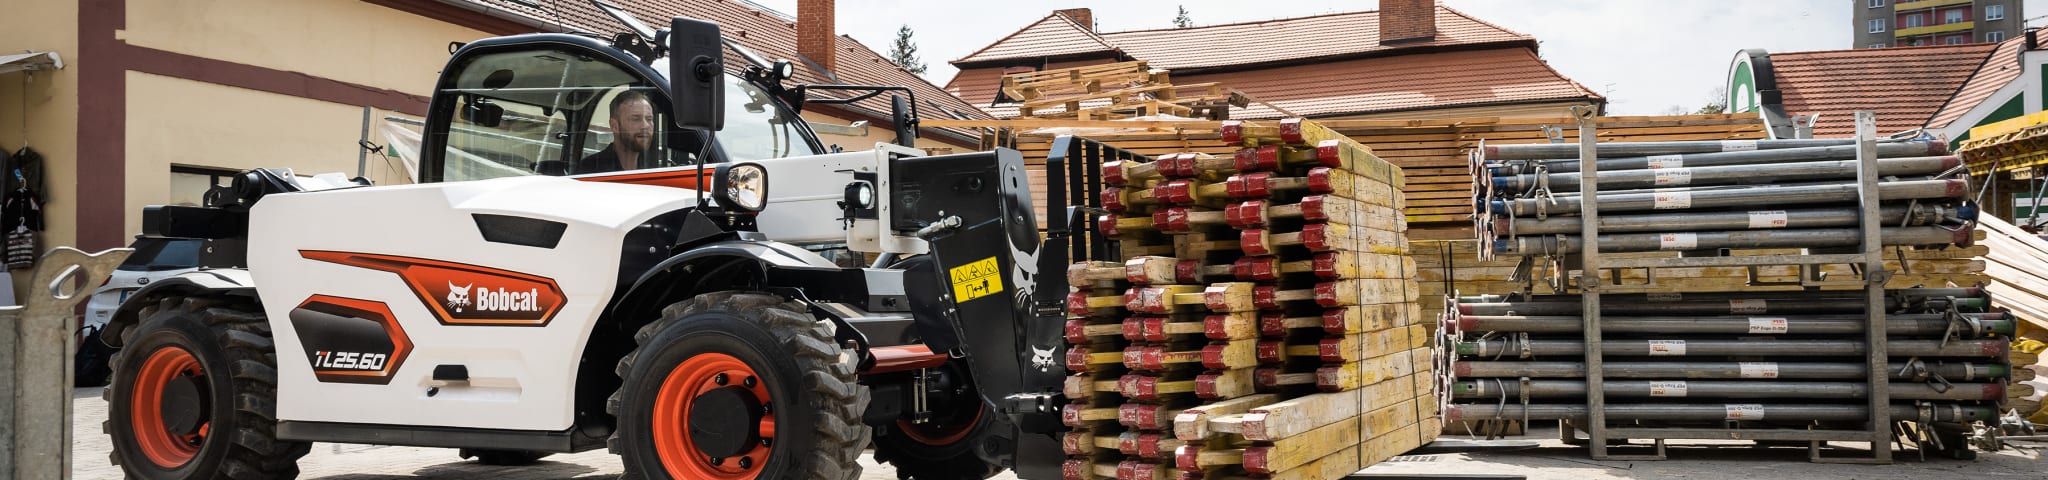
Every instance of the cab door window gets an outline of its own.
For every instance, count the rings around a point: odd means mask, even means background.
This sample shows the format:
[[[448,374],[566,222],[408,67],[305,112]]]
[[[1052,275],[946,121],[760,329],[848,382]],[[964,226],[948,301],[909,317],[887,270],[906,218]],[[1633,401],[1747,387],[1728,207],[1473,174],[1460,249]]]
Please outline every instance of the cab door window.
[[[562,175],[592,172],[578,171],[591,155],[610,142],[606,135],[590,135],[593,128],[601,127],[609,134],[609,101],[627,92],[645,98],[645,116],[658,120],[650,128],[659,130],[666,113],[660,109],[665,103],[653,87],[640,82],[634,74],[595,55],[566,49],[528,49],[519,51],[479,54],[455,66],[459,73],[440,93],[454,104],[439,172],[443,181],[461,181],[525,175]],[[660,134],[648,134],[647,155],[666,156]]]

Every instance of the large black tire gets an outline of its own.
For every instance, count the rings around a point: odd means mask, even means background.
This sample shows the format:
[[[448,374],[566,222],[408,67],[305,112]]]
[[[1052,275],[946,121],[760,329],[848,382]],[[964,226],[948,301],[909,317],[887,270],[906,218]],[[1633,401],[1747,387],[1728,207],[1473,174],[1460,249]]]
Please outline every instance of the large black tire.
[[[457,451],[460,457],[466,459],[475,458],[480,464],[499,466],[518,466],[529,465],[537,462],[542,459],[552,454],[548,452],[525,450],[474,449],[464,448]]]
[[[109,404],[104,430],[112,437],[111,459],[133,479],[289,479],[298,476],[297,460],[309,452],[311,443],[280,441],[275,436],[276,360],[270,328],[259,306],[252,301],[170,296],[142,310],[140,324],[124,333],[123,348],[114,355],[112,381],[102,394]],[[149,402],[149,398],[197,399],[197,403]]]
[[[612,452],[622,455],[627,478],[690,479],[723,475],[754,474],[748,478],[804,480],[854,480],[862,470],[857,460],[870,432],[859,420],[869,401],[867,389],[857,383],[855,361],[834,342],[833,323],[812,318],[801,304],[764,293],[721,292],[702,295],[664,308],[661,318],[636,332],[637,349],[620,361],[617,372],[625,382],[607,403],[619,426],[609,442]],[[742,395],[767,407],[741,410],[773,415],[773,436],[758,444],[746,443],[740,453],[714,461],[692,439],[692,434],[713,427],[708,425],[683,425],[678,419],[689,418],[695,405],[709,405],[710,389],[727,392],[744,383]],[[657,400],[667,400],[672,409],[656,409]],[[664,446],[677,453],[664,457],[660,452]]]
[[[878,431],[875,440],[875,461],[892,464],[900,480],[981,480],[995,476],[1004,470],[1003,466],[982,460],[974,451],[990,428],[995,424],[995,416],[1001,414],[982,404],[980,415],[963,417],[963,425],[944,426],[933,432],[911,431],[915,427],[897,424]]]

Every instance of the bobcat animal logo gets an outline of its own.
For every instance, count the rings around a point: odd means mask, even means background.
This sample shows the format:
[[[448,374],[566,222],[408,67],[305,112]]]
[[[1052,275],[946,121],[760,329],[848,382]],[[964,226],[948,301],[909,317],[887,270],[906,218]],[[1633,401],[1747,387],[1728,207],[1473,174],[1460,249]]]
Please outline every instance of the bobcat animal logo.
[[[469,293],[473,283],[459,287],[448,281],[449,291],[447,298],[447,306],[455,312],[462,312],[464,307],[470,306]]]
[[[1031,360],[1031,364],[1040,370],[1041,372],[1048,371],[1055,365],[1053,356],[1058,347],[1041,349],[1033,345],[1029,347],[1032,352]]]

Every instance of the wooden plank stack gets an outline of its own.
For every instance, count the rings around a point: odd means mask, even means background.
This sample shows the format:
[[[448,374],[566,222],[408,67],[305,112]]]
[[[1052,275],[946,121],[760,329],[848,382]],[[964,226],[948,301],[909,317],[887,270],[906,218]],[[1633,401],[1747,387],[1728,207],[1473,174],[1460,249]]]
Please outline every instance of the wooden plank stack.
[[[1173,115],[1182,117],[1229,118],[1229,107],[1249,105],[1249,99],[1243,94],[1214,82],[1179,85],[1172,85],[1168,71],[1150,68],[1145,61],[1125,62],[1013,74],[1002,77],[1000,91],[1005,98],[1020,102],[1018,113],[1026,117],[1086,120],[1106,120],[1139,116]]]
[[[1105,235],[1117,239],[1125,261],[1074,264],[1067,273],[1075,290],[1068,298],[1066,397],[1065,479],[1338,478],[1433,440],[1441,428],[1430,333],[1419,320],[1418,292],[1403,233],[1401,171],[1360,145],[1310,121],[1286,120],[1267,123],[1232,122],[1221,127],[1222,138],[1240,149],[1227,156],[1176,152],[1149,163],[1114,162],[1104,165],[1103,205],[1114,213],[1099,222]]]

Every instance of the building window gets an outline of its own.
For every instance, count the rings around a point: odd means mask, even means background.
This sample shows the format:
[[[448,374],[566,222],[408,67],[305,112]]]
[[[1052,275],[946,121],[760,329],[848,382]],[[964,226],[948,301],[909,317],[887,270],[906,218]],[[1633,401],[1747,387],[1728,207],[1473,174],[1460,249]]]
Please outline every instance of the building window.
[[[1985,40],[1988,42],[1999,42],[2005,39],[2005,34],[2001,31],[1990,31],[1985,33]]]
[[[1885,19],[1870,19],[1868,25],[1868,33],[1881,33],[1886,31]]]
[[[1943,24],[1948,24],[1957,23],[1965,21],[1966,15],[1966,11],[1962,9],[1955,9],[1953,10],[1949,10],[1944,13],[1944,17]]]
[[[1910,15],[1906,15],[1902,23],[1902,28],[1911,28],[1923,26],[1923,16],[1919,14],[1912,14]]]
[[[1944,39],[1944,44],[1953,45],[1961,44],[1965,43],[1965,37],[1959,36],[1949,36]]]
[[[1887,4],[1886,0],[1868,0],[1867,4],[1869,8],[1882,8]]]
[[[1875,43],[1869,45],[1868,48],[1884,48],[1888,45],[1884,43]]]
[[[1985,8],[1985,20],[1989,21],[1994,20],[2001,20],[2004,18],[2003,5],[1987,5]]]

